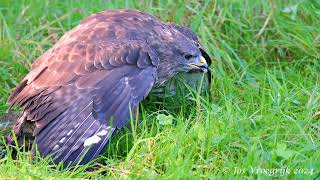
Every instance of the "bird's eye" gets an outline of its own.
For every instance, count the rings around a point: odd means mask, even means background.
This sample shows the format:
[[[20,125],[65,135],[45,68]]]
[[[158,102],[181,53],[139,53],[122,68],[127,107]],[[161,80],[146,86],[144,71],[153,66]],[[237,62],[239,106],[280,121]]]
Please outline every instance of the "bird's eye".
[[[190,59],[194,56],[190,54],[186,54],[185,57],[185,59],[189,60]]]

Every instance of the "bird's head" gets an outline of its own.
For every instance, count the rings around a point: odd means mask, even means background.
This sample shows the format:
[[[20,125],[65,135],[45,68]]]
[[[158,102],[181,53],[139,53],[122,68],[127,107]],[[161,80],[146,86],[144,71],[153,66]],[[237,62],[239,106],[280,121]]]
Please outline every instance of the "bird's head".
[[[169,26],[160,27],[157,29],[158,39],[153,44],[157,52],[160,59],[158,70],[158,80],[157,84],[161,85],[166,82],[177,74],[190,73],[194,73],[201,74],[206,73],[210,74],[209,67],[211,63],[211,59],[201,46],[196,35],[192,31],[187,28],[173,24],[169,24]]]

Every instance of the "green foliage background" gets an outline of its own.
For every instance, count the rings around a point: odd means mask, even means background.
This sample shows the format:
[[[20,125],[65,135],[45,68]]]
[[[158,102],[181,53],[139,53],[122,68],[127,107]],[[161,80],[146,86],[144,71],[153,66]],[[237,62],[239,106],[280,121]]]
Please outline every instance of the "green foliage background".
[[[9,93],[27,73],[32,62],[55,43],[64,33],[78,24],[81,19],[93,13],[108,9],[128,8],[140,9],[150,13],[165,21],[171,21],[189,27],[198,34],[203,44],[215,60],[211,67],[213,78],[210,94],[202,97],[196,95],[191,102],[182,97],[157,101],[145,101],[142,105],[141,118],[143,122],[141,127],[123,131],[113,138],[104,155],[90,165],[90,171],[84,171],[85,167],[74,170],[70,169],[62,170],[60,166],[49,165],[49,159],[37,159],[32,161],[29,152],[19,152],[17,160],[13,160],[10,152],[0,162],[0,178],[32,179],[63,178],[134,178],[139,176],[145,179],[211,179],[230,178],[269,179],[272,174],[251,171],[251,167],[266,169],[283,168],[287,167],[291,172],[282,176],[278,173],[274,175],[281,179],[308,179],[319,178],[320,164],[320,112],[320,2],[316,0],[271,0],[267,1],[245,0],[206,0],[200,1],[190,0],[118,1],[97,0],[93,1],[83,0],[52,1],[36,0],[0,0],[0,114],[4,113],[8,107],[6,103]],[[158,114],[170,114],[170,123],[159,123]],[[242,169],[241,174],[234,171],[238,168]],[[297,174],[293,170],[304,169]]]

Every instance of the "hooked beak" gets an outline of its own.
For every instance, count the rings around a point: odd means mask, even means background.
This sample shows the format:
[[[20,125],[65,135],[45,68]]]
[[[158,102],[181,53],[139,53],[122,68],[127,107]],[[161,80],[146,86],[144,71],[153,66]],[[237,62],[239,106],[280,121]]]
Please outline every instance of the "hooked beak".
[[[195,62],[192,62],[187,65],[190,67],[191,71],[196,70],[196,71],[200,71],[205,73],[208,72],[208,64],[206,60],[202,55],[199,59],[198,57]]]

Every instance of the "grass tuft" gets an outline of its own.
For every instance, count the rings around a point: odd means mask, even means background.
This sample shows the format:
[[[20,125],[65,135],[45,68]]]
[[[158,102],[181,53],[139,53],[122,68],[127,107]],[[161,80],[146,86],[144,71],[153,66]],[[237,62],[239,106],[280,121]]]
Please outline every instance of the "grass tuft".
[[[5,157],[0,160],[0,178],[32,179],[61,178],[133,178],[139,175],[145,179],[201,179],[240,178],[267,179],[274,176],[285,179],[311,179],[319,177],[320,169],[320,120],[320,22],[320,4],[317,0],[263,1],[248,0],[186,1],[182,0],[150,1],[129,1],[125,0],[113,1],[99,0],[95,1],[77,0],[72,1],[14,0],[0,0],[0,114],[4,113],[8,107],[6,103],[10,90],[15,87],[27,73],[33,61],[55,43],[64,33],[78,24],[81,19],[93,13],[107,9],[129,8],[140,9],[153,14],[164,21],[171,21],[190,27],[199,35],[202,42],[214,59],[212,67],[213,81],[210,94],[200,97],[196,95],[191,102],[182,96],[155,101],[151,98],[142,103],[140,115],[142,122],[141,127],[132,126],[132,129],[126,129],[116,135],[105,149],[105,153],[98,160],[87,166],[76,169],[62,169],[62,165],[50,166],[50,159],[31,158],[30,152],[22,151],[18,152],[14,161],[12,151],[5,146],[3,137],[0,141],[0,151],[8,151]],[[258,169],[290,169],[288,174],[272,174]],[[159,122],[159,113],[172,119]]]

